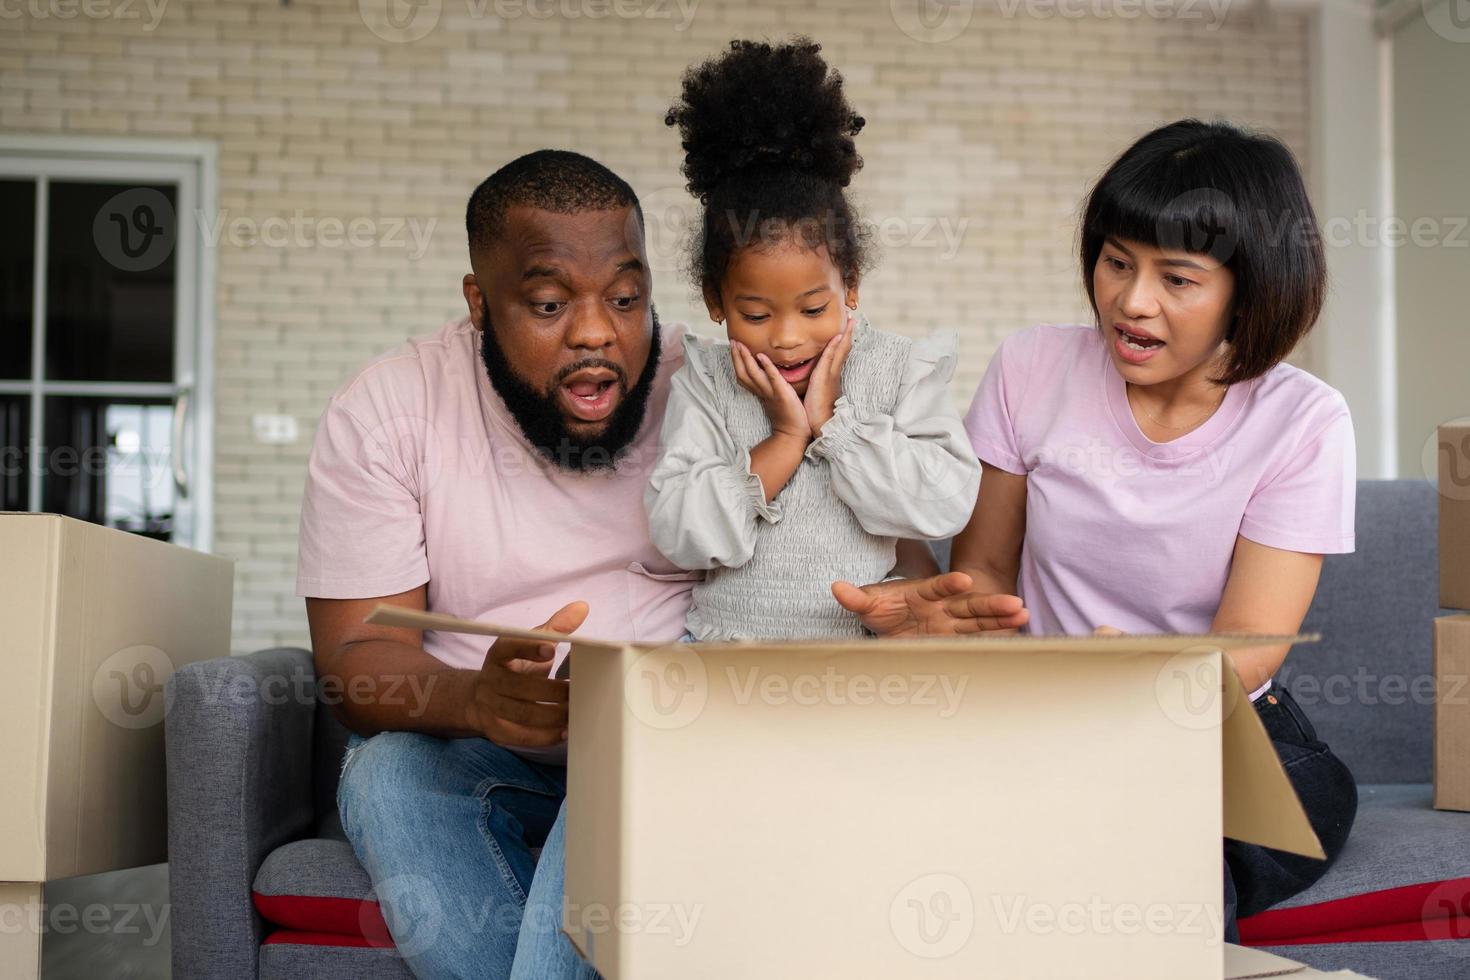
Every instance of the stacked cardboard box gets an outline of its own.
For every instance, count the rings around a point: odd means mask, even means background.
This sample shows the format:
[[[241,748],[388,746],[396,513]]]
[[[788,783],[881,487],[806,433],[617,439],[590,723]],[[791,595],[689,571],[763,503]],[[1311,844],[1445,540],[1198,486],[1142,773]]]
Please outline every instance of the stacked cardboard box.
[[[0,783],[0,907],[7,915],[0,932],[0,978],[22,980],[39,976],[43,883],[56,879],[160,863],[167,858],[163,721],[166,707],[165,684],[174,670],[192,662],[229,653],[233,566],[225,559],[56,515],[0,512],[0,656],[6,671],[0,690]]]
[[[1434,668],[1436,677],[1435,760],[1435,806],[1440,809],[1470,811],[1470,614],[1461,613],[1436,619],[1434,642]],[[1446,609],[1470,610],[1470,421],[1462,420],[1439,427],[1438,445],[1440,605]]]

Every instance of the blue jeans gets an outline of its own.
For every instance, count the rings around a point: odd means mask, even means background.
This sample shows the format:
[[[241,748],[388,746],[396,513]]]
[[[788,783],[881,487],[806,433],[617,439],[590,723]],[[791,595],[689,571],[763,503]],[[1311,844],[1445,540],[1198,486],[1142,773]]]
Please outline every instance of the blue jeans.
[[[419,980],[474,978],[556,980],[596,980],[598,974],[580,958],[560,929],[563,905],[565,768],[528,761],[483,738],[445,739],[411,732],[384,732],[369,738],[350,735],[337,796],[344,831],[372,882],[382,913],[401,956]],[[532,851],[542,847],[539,864]]]

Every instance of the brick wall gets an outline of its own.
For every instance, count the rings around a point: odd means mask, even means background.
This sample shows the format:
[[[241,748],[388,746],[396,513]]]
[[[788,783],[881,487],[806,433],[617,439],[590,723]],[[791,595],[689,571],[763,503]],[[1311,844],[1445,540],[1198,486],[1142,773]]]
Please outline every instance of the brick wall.
[[[684,67],[735,37],[812,33],[847,76],[852,100],[869,122],[858,143],[866,162],[854,189],[883,246],[881,263],[863,287],[864,307],[878,324],[917,335],[938,328],[959,330],[963,355],[955,399],[966,401],[1000,337],[1032,322],[1073,320],[1083,315],[1072,253],[1077,205],[1088,183],[1130,140],[1155,125],[1183,115],[1222,116],[1279,133],[1306,161],[1307,17],[1181,0],[1000,0],[987,8],[957,0],[937,27],[915,20],[913,0],[758,0],[422,0],[415,16],[389,20],[382,0],[35,0],[0,0],[0,131],[205,138],[219,142],[219,216],[203,216],[206,228],[227,222],[218,244],[216,550],[238,560],[235,650],[306,641],[303,605],[293,594],[297,515],[312,427],[331,390],[362,360],[463,310],[458,281],[467,268],[462,205],[475,183],[515,154],[544,146],[574,147],[601,160],[634,183],[653,223],[656,296],[662,317],[711,326],[695,309],[672,242],[692,212],[678,180],[678,141],[661,123]],[[284,447],[255,444],[249,423],[255,413],[292,414],[303,422],[301,443]],[[282,246],[230,235],[230,221],[258,224],[274,216],[301,227]]]

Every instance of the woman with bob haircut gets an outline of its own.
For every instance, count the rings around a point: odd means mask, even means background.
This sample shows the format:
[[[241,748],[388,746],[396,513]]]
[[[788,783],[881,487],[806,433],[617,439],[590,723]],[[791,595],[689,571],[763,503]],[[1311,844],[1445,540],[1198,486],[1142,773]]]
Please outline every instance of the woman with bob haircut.
[[[1220,122],[1183,120],[1145,134],[1107,169],[1089,194],[1080,228],[1081,273],[1096,321],[1086,326],[1036,326],[1007,337],[990,363],[965,422],[984,473],[970,524],[954,541],[952,568],[972,575],[976,593],[1021,595],[1034,633],[1076,634],[1094,631],[1295,634],[1311,604],[1324,555],[1354,550],[1355,450],[1350,412],[1338,391],[1284,361],[1318,317],[1325,290],[1325,258],[1316,219],[1295,160],[1279,141]],[[1356,813],[1354,779],[1284,688],[1271,683],[1289,648],[1278,646],[1238,651],[1228,657],[1264,724],[1329,858],[1322,862],[1228,839],[1224,842],[1226,938],[1237,940],[1236,917],[1252,915],[1311,886],[1341,851]]]

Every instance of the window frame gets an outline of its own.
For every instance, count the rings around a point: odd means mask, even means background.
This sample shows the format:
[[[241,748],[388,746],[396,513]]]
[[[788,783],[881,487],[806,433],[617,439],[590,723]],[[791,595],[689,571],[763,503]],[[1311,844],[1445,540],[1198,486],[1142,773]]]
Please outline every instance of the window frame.
[[[216,250],[202,240],[199,216],[218,214],[217,144],[210,141],[0,134],[0,178],[34,179],[37,183],[33,284],[31,376],[25,381],[0,380],[0,393],[30,395],[30,445],[44,445],[44,399],[51,395],[96,395],[106,397],[170,397],[181,414],[182,446],[172,446],[172,456],[187,479],[188,493],[178,497],[177,520],[172,537],[174,543],[205,551],[212,550],[214,523],[213,477],[214,435]],[[52,180],[79,180],[100,183],[169,183],[177,186],[176,241],[175,342],[172,383],[104,383],[47,381],[44,376],[49,185]],[[41,467],[30,467],[27,506],[34,509],[41,503]]]

